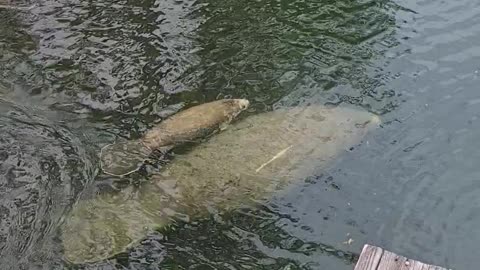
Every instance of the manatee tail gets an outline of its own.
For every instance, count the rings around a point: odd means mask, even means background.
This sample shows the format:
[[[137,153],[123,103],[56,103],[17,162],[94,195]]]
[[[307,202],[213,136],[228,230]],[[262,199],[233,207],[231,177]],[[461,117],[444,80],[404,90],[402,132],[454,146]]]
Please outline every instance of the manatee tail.
[[[135,140],[133,141],[119,142],[102,147],[100,155],[101,169],[107,174],[115,176],[125,176],[138,170],[149,156],[152,152],[152,150],[146,146],[139,140]]]

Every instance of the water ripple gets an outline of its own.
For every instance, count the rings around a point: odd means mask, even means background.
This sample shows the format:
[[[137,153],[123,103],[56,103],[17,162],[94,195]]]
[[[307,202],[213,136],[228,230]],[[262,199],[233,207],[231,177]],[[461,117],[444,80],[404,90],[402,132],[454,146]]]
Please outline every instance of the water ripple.
[[[92,179],[92,166],[81,142],[66,129],[53,126],[39,115],[29,110],[0,99],[0,131],[2,135],[0,139],[0,211],[2,218],[0,222],[0,265],[5,268],[12,269],[19,267],[27,267],[34,262],[46,266],[60,263],[56,254],[60,251],[54,237],[62,217],[74,203],[78,195],[82,190]]]

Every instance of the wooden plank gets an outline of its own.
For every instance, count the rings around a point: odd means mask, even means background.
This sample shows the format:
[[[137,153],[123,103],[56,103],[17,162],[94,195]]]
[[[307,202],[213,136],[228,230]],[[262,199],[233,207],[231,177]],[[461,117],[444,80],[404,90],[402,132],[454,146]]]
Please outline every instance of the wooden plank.
[[[363,248],[362,252],[358,261],[356,265],[355,270],[376,270],[383,254],[383,249],[381,248],[369,245],[365,245]]]
[[[415,260],[412,260],[381,248],[369,245],[365,245],[356,266],[355,265],[355,270],[448,270],[438,266],[429,265]]]
[[[412,260],[410,260],[402,256],[400,256],[389,251],[384,251],[381,261],[377,269],[378,270],[428,270],[429,266],[419,262]],[[423,267],[426,266],[425,268]]]

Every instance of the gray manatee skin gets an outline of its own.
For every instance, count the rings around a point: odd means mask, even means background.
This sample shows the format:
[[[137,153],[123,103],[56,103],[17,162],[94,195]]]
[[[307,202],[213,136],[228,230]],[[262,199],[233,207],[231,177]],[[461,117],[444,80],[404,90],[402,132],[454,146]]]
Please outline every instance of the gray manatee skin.
[[[137,140],[116,143],[108,145],[102,148],[100,155],[102,169],[105,173],[116,176],[122,176],[130,174],[140,168],[143,163],[153,151],[162,148],[168,149],[178,144],[194,140],[211,134],[222,129],[227,125],[243,111],[249,107],[249,101],[245,99],[222,99],[191,107],[173,115],[163,121],[150,130],[141,138]]]
[[[152,129],[147,132],[141,140],[149,149],[156,149],[163,146],[172,145],[183,142],[192,140],[210,134],[213,130],[217,130],[223,125],[229,124],[240,113],[249,107],[249,101],[245,99],[223,99],[195,106],[180,112],[168,118]]]
[[[342,107],[329,108],[321,106],[285,108],[248,117],[230,126],[227,130],[212,137],[206,142],[197,146],[186,154],[178,156],[157,175],[153,175],[151,181],[137,190],[125,190],[116,194],[105,194],[92,200],[80,202],[63,225],[64,259],[74,263],[81,263],[102,260],[125,250],[145,237],[150,230],[162,227],[177,219],[189,221],[212,211],[216,212],[227,211],[254,201],[264,199],[276,192],[286,192],[289,185],[302,180],[328,165],[335,157],[360,141],[371,130],[379,125],[380,121],[378,117],[368,112]]]

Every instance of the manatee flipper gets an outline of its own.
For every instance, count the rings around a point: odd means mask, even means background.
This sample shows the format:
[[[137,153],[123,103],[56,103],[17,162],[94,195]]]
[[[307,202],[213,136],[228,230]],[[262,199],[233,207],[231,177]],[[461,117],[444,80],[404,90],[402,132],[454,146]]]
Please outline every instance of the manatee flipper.
[[[152,150],[143,144],[142,140],[135,140],[133,141],[117,142],[117,143],[106,145],[101,150],[100,157],[101,169],[107,174],[115,176],[124,176],[139,170],[152,152]]]

